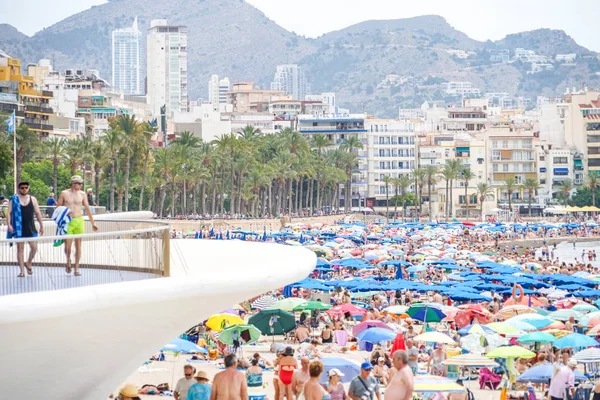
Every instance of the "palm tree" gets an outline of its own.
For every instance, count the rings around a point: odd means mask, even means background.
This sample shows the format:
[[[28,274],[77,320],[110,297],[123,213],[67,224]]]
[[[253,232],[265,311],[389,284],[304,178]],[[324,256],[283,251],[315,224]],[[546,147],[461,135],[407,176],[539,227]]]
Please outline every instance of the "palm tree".
[[[41,147],[41,142],[37,133],[24,124],[17,126],[15,139],[16,143],[16,178],[15,187],[21,179],[22,165],[25,159],[28,159],[34,157],[36,153]]]
[[[83,143],[81,139],[68,139],[66,143],[66,147],[65,149],[70,168],[70,172],[72,176],[76,174],[78,168],[82,165],[83,161]]]
[[[509,212],[510,211],[512,211],[512,194],[517,190],[518,186],[517,182],[516,182],[515,178],[508,178],[503,181],[503,184],[502,189],[506,191],[508,195]]]
[[[104,142],[102,140],[98,140],[93,143],[92,148],[90,154],[94,161],[94,187],[97,198],[99,200],[100,193],[100,176],[102,171],[102,167],[104,163],[106,155],[106,150],[104,146]],[[95,202],[99,205],[99,201]]]
[[[530,216],[531,218],[532,214],[531,204],[536,191],[540,189],[541,189],[542,186],[541,186],[536,178],[526,178],[522,186],[528,193],[528,202],[529,218]]]
[[[453,196],[453,192],[454,180],[458,177],[460,173],[463,168],[463,164],[461,163],[459,159],[451,159],[446,161],[449,166],[452,172],[451,176],[450,187],[450,199],[448,212],[448,217],[453,216],[453,202],[452,204]]]
[[[135,145],[138,139],[140,128],[135,118],[135,115],[130,116],[126,114],[121,114],[118,118],[116,124],[116,129],[118,129],[121,134],[122,140],[122,145],[121,150],[125,152],[125,162],[124,185],[124,199],[125,211],[129,211],[128,207],[129,199],[131,158],[133,154]]]
[[[424,186],[426,177],[426,170],[420,167],[419,168],[413,169],[411,173],[416,185],[417,191],[417,197],[416,195],[418,205],[419,215],[422,213],[422,202],[421,202],[423,186]]]
[[[489,195],[493,193],[493,189],[486,183],[478,183],[477,186],[477,192],[479,196],[480,206],[480,214],[483,219],[483,204],[487,197]]]
[[[140,128],[140,135],[139,139],[140,145],[144,152],[144,163],[142,176],[142,180],[140,186],[140,190],[138,210],[143,210],[144,195],[148,177],[148,172],[151,153],[151,149],[154,147],[151,141],[156,131],[156,128],[147,123],[143,123]]]
[[[446,163],[443,168],[439,173],[440,177],[445,180],[445,194],[446,192],[445,206],[446,222],[448,219],[450,214],[449,211],[449,205],[448,205],[450,201],[449,190],[450,183],[455,176],[455,172],[452,165]]]
[[[346,185],[345,206],[345,211],[348,212],[352,207],[352,170],[353,170],[357,160],[357,155],[356,157],[355,151],[359,149],[363,149],[363,145],[357,136],[351,136],[346,139],[344,139],[340,145],[340,149],[347,152],[350,156],[346,157],[346,167],[347,181]]]
[[[405,222],[406,211],[406,207],[407,189],[411,186],[412,182],[410,176],[403,174],[396,178],[394,182],[397,187],[396,192],[399,187],[402,198],[402,221]],[[396,200],[395,207],[396,207],[397,202]]]
[[[591,191],[592,197],[592,202],[591,206],[596,206],[595,196],[596,194],[596,190],[600,183],[600,174],[596,171],[589,171],[588,174],[587,180],[587,184]]]
[[[317,156],[316,181],[319,182],[321,181],[321,176],[322,152],[324,148],[331,146],[331,141],[323,134],[316,134],[312,139],[311,143],[311,147],[316,150]],[[321,185],[317,183],[316,200],[317,206],[320,207],[321,199]],[[312,216],[312,209],[311,214]]]
[[[438,173],[438,168],[433,165],[429,165],[425,167],[425,181],[427,182],[428,190],[429,215],[429,219],[431,222],[432,218],[432,208],[431,191],[431,187],[435,184],[435,180]]]
[[[53,167],[53,190],[56,195],[59,191],[58,184],[58,167],[66,156],[66,150],[65,152],[66,143],[65,139],[54,136],[44,141],[44,143],[47,157],[51,160]]]
[[[473,172],[468,168],[463,167],[461,171],[460,170],[460,175],[464,181],[465,183],[465,196],[464,194],[465,202],[465,217],[468,221],[469,215],[469,211],[468,207],[469,205],[468,188],[470,180],[474,178],[475,176]]]
[[[383,182],[385,183],[386,203],[386,217],[388,224],[389,222],[389,187],[392,182],[393,182],[393,178],[389,175],[385,175],[383,178]]]
[[[115,167],[117,155],[120,149],[122,138],[120,131],[112,129],[106,132],[101,138],[103,144],[109,157],[111,169],[110,188],[109,192],[110,206],[110,211],[113,212],[115,211]]]
[[[573,185],[571,179],[566,178],[568,179],[563,180],[560,186],[560,191],[562,195],[564,201],[564,205],[567,206],[570,195],[570,191],[573,189]]]
[[[252,143],[257,141],[260,136],[261,132],[260,129],[254,127],[250,125],[248,125],[242,129],[241,130],[239,134],[241,139],[245,141],[250,142]]]

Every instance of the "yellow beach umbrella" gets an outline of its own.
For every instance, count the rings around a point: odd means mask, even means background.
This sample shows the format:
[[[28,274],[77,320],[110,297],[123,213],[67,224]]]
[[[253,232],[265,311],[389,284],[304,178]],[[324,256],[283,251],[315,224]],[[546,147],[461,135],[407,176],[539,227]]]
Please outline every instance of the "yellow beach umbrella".
[[[222,314],[217,314],[210,317],[207,322],[206,326],[211,329],[218,332],[222,331],[225,327],[233,325],[244,324],[244,320],[240,316],[231,314],[224,313]]]
[[[485,325],[500,334],[508,335],[517,334],[521,332],[520,330],[504,322],[493,322],[495,323],[490,323]]]

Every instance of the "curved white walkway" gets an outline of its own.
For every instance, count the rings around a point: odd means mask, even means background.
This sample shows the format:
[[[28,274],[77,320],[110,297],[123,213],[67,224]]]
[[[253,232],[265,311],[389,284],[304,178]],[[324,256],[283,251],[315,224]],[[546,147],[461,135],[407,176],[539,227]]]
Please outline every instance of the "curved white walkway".
[[[227,241],[179,240],[172,244],[172,277],[0,297],[0,353],[2,357],[0,381],[11,399],[27,399],[96,400],[106,398],[122,381],[162,346],[187,328],[215,313],[245,299],[306,277],[316,264],[315,254],[303,248],[270,244]]]

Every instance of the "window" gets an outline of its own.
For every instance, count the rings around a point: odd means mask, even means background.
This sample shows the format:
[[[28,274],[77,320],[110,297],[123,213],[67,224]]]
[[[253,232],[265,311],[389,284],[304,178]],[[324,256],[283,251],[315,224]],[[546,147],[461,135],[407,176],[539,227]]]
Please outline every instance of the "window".
[[[545,161],[545,156],[544,155],[540,155],[540,161]]]
[[[493,164],[492,166],[493,172],[498,172],[498,164]]]
[[[498,147],[498,142],[497,140],[493,140],[492,143],[492,147],[493,149],[497,149]]]
[[[509,165],[507,164],[502,164],[503,173],[504,172],[508,172],[509,170]]]
[[[501,152],[498,150],[492,150],[492,159],[493,161],[497,161],[501,159]]]
[[[508,140],[503,140],[502,143],[502,148],[504,149],[508,149]]]
[[[554,157],[553,160],[554,164],[567,164],[568,162],[568,157]]]

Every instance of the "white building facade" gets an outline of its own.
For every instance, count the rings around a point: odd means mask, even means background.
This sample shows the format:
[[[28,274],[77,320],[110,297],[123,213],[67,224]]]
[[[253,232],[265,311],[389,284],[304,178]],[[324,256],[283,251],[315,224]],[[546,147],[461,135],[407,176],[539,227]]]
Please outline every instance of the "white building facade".
[[[170,26],[164,18],[159,20],[153,20],[147,38],[147,99],[153,116],[160,116],[160,108],[166,104],[166,114],[170,116],[175,111],[188,111],[187,66],[187,26]]]
[[[137,16],[130,28],[118,29],[112,32],[112,83],[114,88],[126,94],[142,94],[140,74],[140,47],[141,33],[138,28]]]
[[[283,65],[278,65],[276,71],[273,82],[271,84],[271,90],[279,90],[283,91],[287,94],[292,95],[293,100],[304,100],[308,93],[307,82],[303,69],[296,64],[287,64]]]

